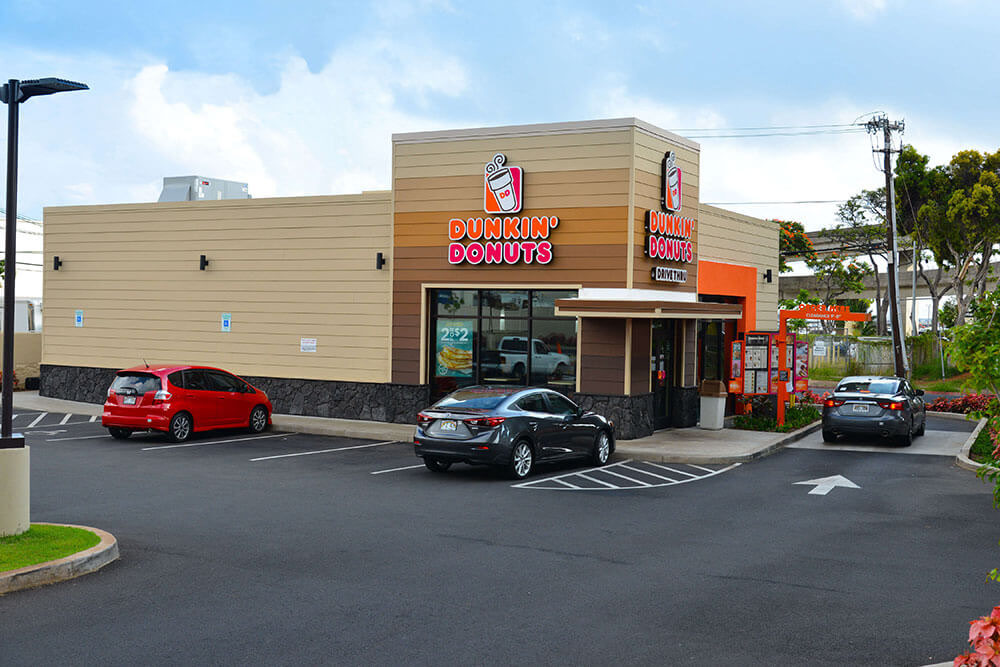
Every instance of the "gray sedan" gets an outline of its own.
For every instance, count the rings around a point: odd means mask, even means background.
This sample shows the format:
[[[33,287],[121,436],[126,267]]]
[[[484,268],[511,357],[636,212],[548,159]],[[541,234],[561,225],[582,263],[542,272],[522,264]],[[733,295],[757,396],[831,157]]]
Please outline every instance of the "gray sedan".
[[[822,427],[824,442],[835,442],[839,435],[874,435],[895,439],[904,446],[912,444],[913,437],[923,435],[926,427],[926,413],[922,390],[913,388],[906,379],[898,377],[852,376],[841,380],[830,397],[824,400]]]
[[[585,411],[561,394],[547,389],[473,386],[453,392],[419,414],[414,443],[415,452],[432,472],[445,472],[455,462],[501,466],[515,479],[523,479],[529,475],[536,462],[580,458],[600,467],[606,463],[614,449],[613,423],[601,415]]]

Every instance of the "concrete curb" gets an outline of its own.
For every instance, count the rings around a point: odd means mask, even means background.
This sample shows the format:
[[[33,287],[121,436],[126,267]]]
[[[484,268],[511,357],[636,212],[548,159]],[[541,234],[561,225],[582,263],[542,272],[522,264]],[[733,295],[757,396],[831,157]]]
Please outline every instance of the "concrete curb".
[[[969,458],[969,454],[972,446],[982,430],[987,425],[987,419],[981,418],[977,425],[963,446],[960,452],[956,457],[956,465],[967,470],[977,471],[984,465],[974,461]]]
[[[638,459],[656,463],[730,464],[750,462],[773,454],[786,446],[807,436],[821,428],[822,422],[819,421],[786,434],[775,434],[782,436],[752,452],[731,455],[671,452],[666,448],[657,449],[638,446],[629,447],[628,441],[618,441],[612,460]]]
[[[42,525],[52,525],[79,528],[93,533],[99,536],[100,542],[93,547],[57,560],[41,563],[5,572],[0,572],[0,595],[28,588],[50,584],[74,578],[97,571],[109,563],[119,558],[119,551],[116,538],[108,532],[92,527],[69,524],[60,524],[35,522]]]

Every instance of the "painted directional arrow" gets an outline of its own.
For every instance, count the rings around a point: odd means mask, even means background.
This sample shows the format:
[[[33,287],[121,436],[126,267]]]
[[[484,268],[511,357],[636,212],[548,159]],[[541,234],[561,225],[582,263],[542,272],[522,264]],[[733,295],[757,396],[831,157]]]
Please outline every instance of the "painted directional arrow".
[[[808,492],[812,495],[827,495],[834,487],[852,488],[856,489],[862,488],[841,475],[832,476],[805,481],[796,482],[795,485],[815,485],[815,488]]]

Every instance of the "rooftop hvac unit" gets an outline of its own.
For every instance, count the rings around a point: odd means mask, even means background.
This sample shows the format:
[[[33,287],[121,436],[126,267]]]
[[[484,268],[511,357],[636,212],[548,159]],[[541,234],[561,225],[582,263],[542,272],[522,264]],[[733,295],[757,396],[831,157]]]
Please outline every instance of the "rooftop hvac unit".
[[[158,202],[198,201],[233,199],[250,199],[247,183],[195,176],[184,176],[180,177],[163,177],[163,189]]]

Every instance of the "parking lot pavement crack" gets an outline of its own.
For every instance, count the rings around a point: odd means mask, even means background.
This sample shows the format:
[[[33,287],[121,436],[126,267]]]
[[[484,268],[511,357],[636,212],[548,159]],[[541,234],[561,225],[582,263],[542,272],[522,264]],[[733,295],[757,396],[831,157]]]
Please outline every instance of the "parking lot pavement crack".
[[[472,543],[476,543],[490,546],[528,551],[533,551],[582,559],[593,560],[606,563],[620,565],[634,565],[632,562],[598,556],[591,554],[585,554],[546,548],[530,545],[503,543],[488,539],[449,534],[444,534],[438,533],[438,537]]]
[[[731,575],[708,574],[704,575],[712,578],[730,580],[769,584],[779,586],[785,586],[795,588],[800,588],[824,592],[839,593],[844,593],[843,590],[806,584],[801,584],[781,581],[756,577],[737,576]]]

